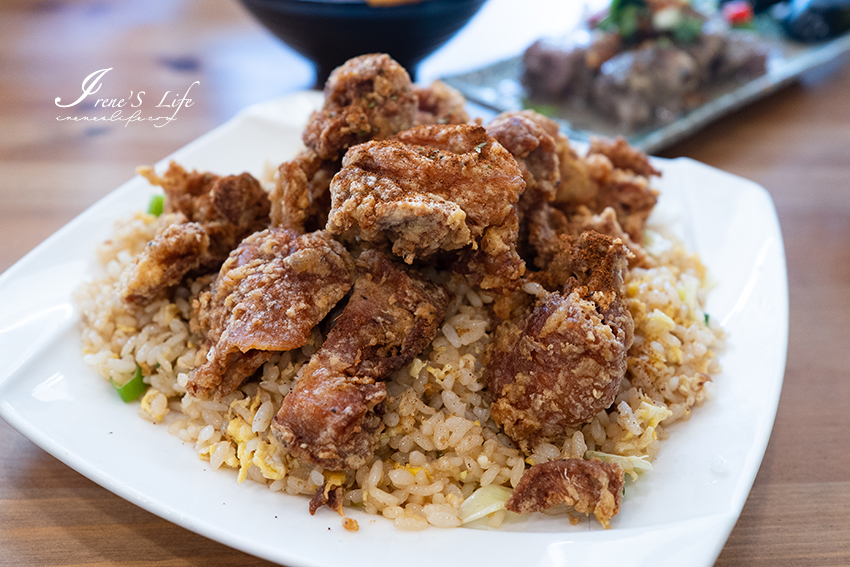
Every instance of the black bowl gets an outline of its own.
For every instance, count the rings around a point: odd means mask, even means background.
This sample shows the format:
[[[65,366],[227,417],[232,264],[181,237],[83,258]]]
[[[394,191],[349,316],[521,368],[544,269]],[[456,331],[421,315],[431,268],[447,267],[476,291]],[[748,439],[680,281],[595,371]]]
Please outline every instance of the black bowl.
[[[294,49],[314,62],[317,74],[316,85],[321,87],[332,70],[351,58],[363,54],[380,52],[387,53],[407,69],[411,76],[415,76],[415,68],[420,61],[443,44],[465,25],[486,0],[425,0],[418,3],[386,7],[373,7],[360,0],[240,0],[254,16],[279,38]]]

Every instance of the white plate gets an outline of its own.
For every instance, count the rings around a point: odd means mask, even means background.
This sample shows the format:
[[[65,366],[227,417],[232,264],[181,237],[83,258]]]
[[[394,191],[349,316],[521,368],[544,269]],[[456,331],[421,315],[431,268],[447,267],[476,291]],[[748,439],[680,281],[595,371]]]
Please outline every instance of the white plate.
[[[621,511],[607,531],[590,521],[572,527],[566,519],[538,516],[499,531],[433,528],[413,533],[396,531],[388,520],[351,511],[362,527],[356,534],[343,531],[338,516],[326,509],[310,517],[306,498],[274,493],[250,482],[238,484],[233,470],[214,471],[188,447],[164,429],[137,418],[137,405],[120,403],[111,386],[82,363],[78,331],[79,314],[71,299],[72,290],[95,272],[94,247],[109,236],[115,220],[145,207],[154,190],[139,177],[133,178],[36,248],[0,278],[0,413],[11,425],[54,456],[116,494],[176,524],[253,555],[294,566],[454,565],[492,563],[498,565],[597,565],[708,566],[714,562],[739,515],[760,464],[773,423],[784,372],[788,319],[787,284],[781,235],[772,202],[764,189],[750,182],[687,159],[656,162],[665,174],[657,185],[662,192],[657,217],[671,219],[681,237],[700,254],[718,283],[706,308],[730,333],[729,347],[722,357],[723,373],[716,379],[718,398],[695,411],[691,420],[673,426],[651,472],[628,488]],[[247,171],[260,176],[264,167],[292,157],[300,147],[300,131],[310,109],[319,103],[318,93],[302,93],[248,109],[234,119],[171,156],[184,166],[225,174]]]

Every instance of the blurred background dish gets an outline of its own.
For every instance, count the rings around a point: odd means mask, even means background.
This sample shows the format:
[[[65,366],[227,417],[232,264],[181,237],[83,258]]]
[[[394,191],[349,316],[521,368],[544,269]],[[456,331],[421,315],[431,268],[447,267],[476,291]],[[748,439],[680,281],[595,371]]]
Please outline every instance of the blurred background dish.
[[[240,0],[257,19],[288,45],[312,61],[316,66],[316,87],[321,89],[331,71],[352,57],[367,53],[384,52],[389,54],[414,76],[419,62],[451,38],[475,15],[486,0],[424,0],[414,3],[380,5],[360,0]]]
[[[527,69],[521,54],[470,72],[453,75],[444,79],[446,83],[462,92],[467,99],[499,112],[530,108],[555,119],[571,139],[587,141],[592,135],[624,136],[630,144],[649,153],[657,152],[705,127],[709,123],[785,86],[806,72],[840,57],[850,51],[850,33],[814,44],[791,40],[785,34],[780,21],[774,19],[764,25],[764,19],[750,30],[730,30],[736,34],[749,34],[761,42],[766,52],[766,67],[759,73],[736,74],[733,80],[723,83],[709,81],[696,104],[675,109],[654,122],[637,124],[617,120],[617,113],[595,111],[596,99],[576,101],[568,95],[556,100],[536,97],[527,84]],[[557,65],[549,64],[552,73],[558,73]],[[562,41],[572,50],[570,37]],[[535,44],[525,54],[535,49]]]

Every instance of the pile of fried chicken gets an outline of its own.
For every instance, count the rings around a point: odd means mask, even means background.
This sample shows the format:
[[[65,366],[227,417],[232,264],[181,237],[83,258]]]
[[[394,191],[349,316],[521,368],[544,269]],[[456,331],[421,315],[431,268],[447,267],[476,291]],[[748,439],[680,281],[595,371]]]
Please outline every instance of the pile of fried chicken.
[[[305,150],[279,167],[275,188],[268,194],[250,174],[226,176],[186,171],[174,162],[161,177],[149,169],[141,172],[166,193],[166,210],[176,219],[149,244],[122,276],[119,294],[132,305],[144,305],[192,278],[208,282],[193,302],[192,331],[206,338],[186,388],[192,396],[219,398],[234,391],[276,353],[304,347],[317,324],[333,325],[273,420],[272,429],[295,457],[331,470],[355,469],[371,461],[382,425],[381,417],[387,393],[383,380],[428,348],[443,320],[451,294],[424,274],[425,265],[454,272],[496,299],[490,306],[495,339],[485,360],[493,418],[527,455],[541,442],[561,442],[567,429],[579,427],[612,404],[626,371],[626,354],[633,341],[634,324],[623,297],[624,270],[648,262],[641,245],[643,226],[658,198],[647,180],[657,174],[645,155],[621,141],[593,141],[586,156],[577,155],[552,120],[530,111],[503,113],[486,126],[468,120],[462,96],[438,81],[426,88],[413,87],[407,72],[387,55],[373,54],[354,58],[335,70],[326,83],[324,107],[311,115],[303,135]],[[565,503],[584,513],[594,513],[605,526],[620,508],[623,469],[597,460],[570,459],[531,466],[507,503],[509,511],[530,512]]]

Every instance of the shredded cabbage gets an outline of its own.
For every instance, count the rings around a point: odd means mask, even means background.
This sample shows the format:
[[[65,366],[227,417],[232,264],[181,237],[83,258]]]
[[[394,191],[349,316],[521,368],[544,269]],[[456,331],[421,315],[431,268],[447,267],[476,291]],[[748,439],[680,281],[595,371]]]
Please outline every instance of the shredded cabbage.
[[[630,474],[634,480],[638,474],[652,470],[652,466],[647,456],[623,456],[595,451],[586,451],[585,458],[589,459],[596,458],[608,463],[615,463],[621,466],[625,472]]]
[[[669,240],[663,237],[660,233],[647,229],[644,232],[644,242],[643,247],[651,256],[658,256],[669,250],[673,247],[673,243]]]
[[[512,489],[502,486],[492,485],[488,485],[477,490],[464,500],[459,509],[458,517],[461,519],[461,525],[477,520],[504,508],[506,502],[512,494]]]
[[[677,290],[681,299],[688,307],[690,316],[695,320],[698,319],[699,307],[697,296],[697,294],[699,287],[699,280],[695,278],[691,277],[689,278],[683,278],[686,282]]]

